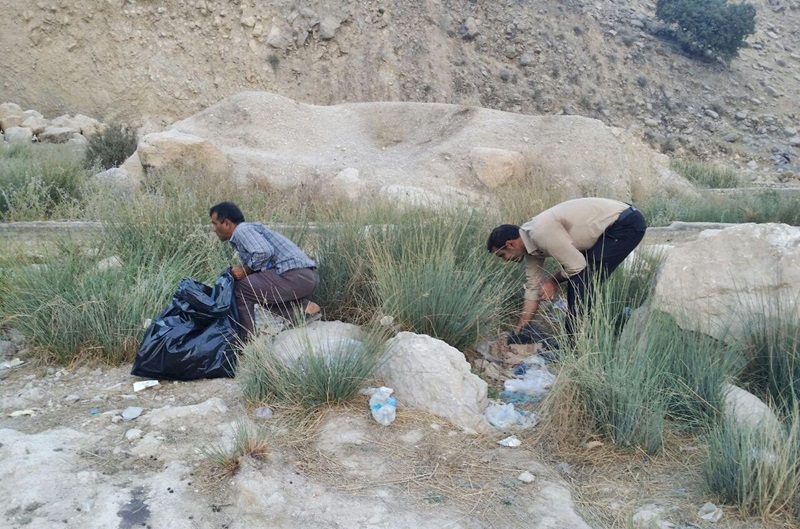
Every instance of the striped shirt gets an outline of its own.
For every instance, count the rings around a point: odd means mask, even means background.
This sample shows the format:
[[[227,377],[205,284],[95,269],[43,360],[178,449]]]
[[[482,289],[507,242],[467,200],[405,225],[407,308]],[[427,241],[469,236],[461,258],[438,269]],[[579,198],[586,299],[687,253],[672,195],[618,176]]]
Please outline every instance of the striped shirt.
[[[317,265],[294,243],[282,235],[258,223],[243,222],[236,226],[230,239],[231,244],[237,252],[243,265],[258,273],[273,268],[280,274],[293,269],[313,268]]]

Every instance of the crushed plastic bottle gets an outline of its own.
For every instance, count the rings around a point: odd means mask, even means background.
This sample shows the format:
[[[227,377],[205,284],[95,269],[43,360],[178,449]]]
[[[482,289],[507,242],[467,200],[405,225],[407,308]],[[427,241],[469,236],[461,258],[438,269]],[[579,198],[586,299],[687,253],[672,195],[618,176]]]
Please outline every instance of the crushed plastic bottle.
[[[380,424],[387,426],[395,420],[396,412],[396,401],[395,397],[391,396],[393,389],[385,387],[380,387],[375,390],[369,401],[370,410],[373,417]]]

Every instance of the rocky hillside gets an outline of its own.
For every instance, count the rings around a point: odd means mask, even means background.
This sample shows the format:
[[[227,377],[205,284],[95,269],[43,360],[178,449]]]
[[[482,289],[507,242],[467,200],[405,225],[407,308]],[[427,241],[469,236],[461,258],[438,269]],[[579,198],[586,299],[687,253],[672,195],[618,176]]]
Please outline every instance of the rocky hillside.
[[[748,172],[756,182],[796,182],[800,175],[800,0],[753,0],[757,8],[757,31],[740,57],[729,66],[699,62],[682,54],[674,44],[662,39],[653,3],[567,0],[556,1],[466,0],[305,1],[149,0],[3,0],[3,28],[0,34],[0,99],[36,109],[50,117],[65,113],[84,113],[104,120],[125,119],[152,132],[240,91],[265,90],[312,104],[377,101],[451,102],[529,114],[578,114],[631,130],[661,150],[681,157],[716,160]]]

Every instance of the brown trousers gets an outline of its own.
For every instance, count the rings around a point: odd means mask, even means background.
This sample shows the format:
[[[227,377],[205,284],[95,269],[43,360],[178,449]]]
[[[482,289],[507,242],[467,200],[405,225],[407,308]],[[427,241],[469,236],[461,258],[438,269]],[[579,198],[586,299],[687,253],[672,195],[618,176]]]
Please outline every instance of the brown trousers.
[[[312,294],[319,284],[319,275],[315,267],[289,270],[279,275],[274,269],[253,273],[240,280],[236,281],[234,285],[234,292],[238,313],[238,326],[237,330],[240,340],[246,342],[254,330],[253,318],[255,304],[261,305],[271,311],[284,316],[291,316],[294,311],[303,311],[307,302],[307,298]]]

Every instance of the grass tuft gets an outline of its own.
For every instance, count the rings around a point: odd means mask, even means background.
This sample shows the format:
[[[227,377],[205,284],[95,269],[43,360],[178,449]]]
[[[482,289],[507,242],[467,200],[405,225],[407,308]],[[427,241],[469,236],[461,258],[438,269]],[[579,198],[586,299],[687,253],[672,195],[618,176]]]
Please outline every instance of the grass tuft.
[[[270,433],[262,427],[243,420],[238,420],[232,430],[232,438],[229,448],[225,443],[219,442],[204,446],[201,451],[219,478],[233,475],[241,466],[241,462],[243,457],[264,458],[269,454],[269,445]]]
[[[255,404],[272,399],[311,410],[325,404],[339,403],[350,399],[367,384],[375,369],[383,362],[385,355],[384,344],[387,336],[380,330],[366,332],[360,335],[322,341],[308,328],[300,328],[278,341],[255,340],[244,347],[237,367],[237,376],[244,398],[248,403]]]
[[[108,125],[89,138],[84,158],[84,166],[88,169],[98,169],[105,170],[122,165],[137,149],[137,134],[126,125],[118,123]]]
[[[684,161],[674,160],[671,164],[671,168],[688,180],[698,186],[708,188],[730,188],[741,187],[744,182],[743,178],[735,171],[730,169]]]

